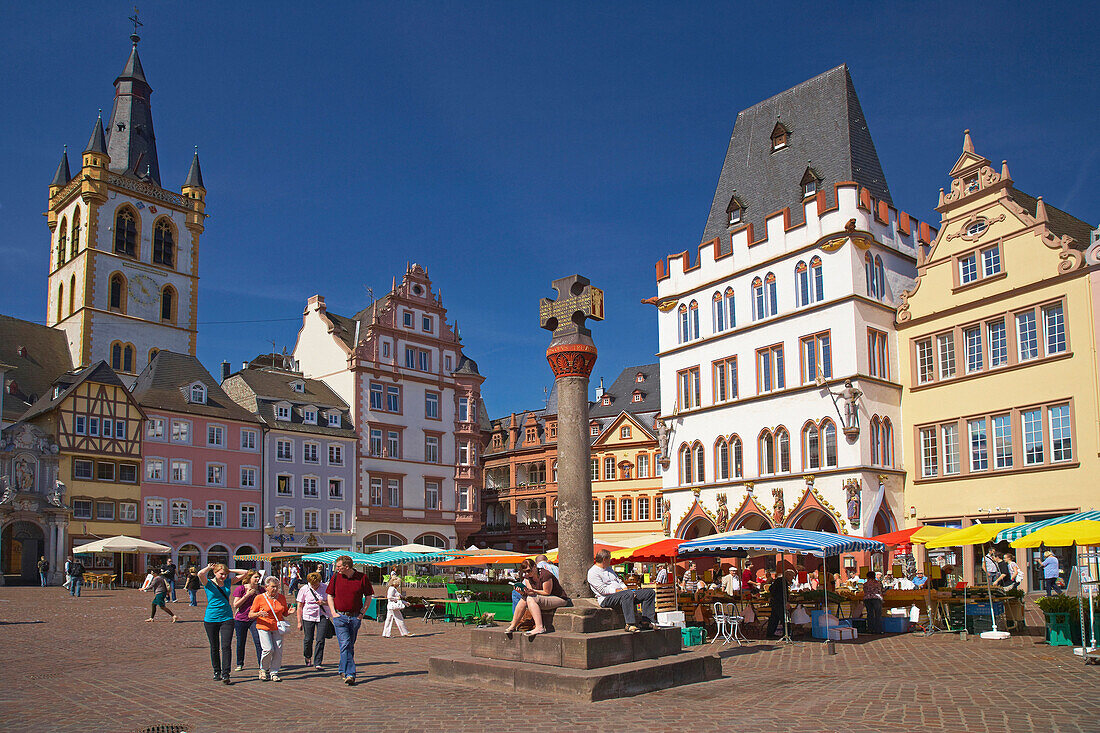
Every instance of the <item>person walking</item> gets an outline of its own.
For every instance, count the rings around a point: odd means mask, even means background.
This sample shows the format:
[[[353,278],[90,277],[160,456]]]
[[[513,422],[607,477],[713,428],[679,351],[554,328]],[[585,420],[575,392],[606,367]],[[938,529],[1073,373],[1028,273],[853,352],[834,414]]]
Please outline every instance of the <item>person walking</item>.
[[[391,578],[387,587],[387,613],[383,630],[382,636],[389,638],[394,624],[396,624],[398,630],[402,637],[415,636],[410,633],[405,625],[402,612],[406,605],[399,588],[400,582],[397,578]]]
[[[1043,573],[1043,588],[1049,598],[1053,592],[1057,592],[1057,583],[1060,573],[1059,561],[1052,551],[1047,549],[1042,560],[1037,562],[1041,566]]]
[[[788,581],[785,573],[777,573],[768,588],[770,613],[764,638],[769,638],[775,635],[785,635],[786,629],[786,616],[788,592]],[[784,634],[780,634],[779,629],[782,624],[784,628]]]
[[[66,571],[70,582],[69,587],[70,597],[81,597],[81,588],[83,584],[83,575],[85,570],[82,562],[70,555]]]
[[[317,572],[311,572],[306,577],[307,583],[299,590],[296,600],[297,627],[300,632],[304,627],[303,654],[306,666],[313,666],[318,670],[323,670],[323,657],[328,628],[331,622],[325,600],[326,585],[321,582],[321,575]]]
[[[198,577],[203,586],[207,601],[204,617],[204,628],[207,635],[215,681],[221,681],[227,685],[231,684],[230,679],[231,651],[234,623],[233,611],[230,597],[229,580],[231,574],[241,576],[247,571],[241,570],[231,570],[223,563],[211,563],[199,571]]]
[[[265,582],[265,592],[253,601],[249,614],[250,618],[255,619],[262,650],[259,675],[259,680],[281,682],[279,674],[282,658],[283,636],[290,629],[285,619],[288,612],[287,599],[281,591],[281,583],[277,578],[269,577]]]
[[[169,609],[165,605],[168,593],[169,581],[167,571],[163,574],[155,577],[147,591],[154,594],[151,606],[151,616],[145,622],[154,622],[158,606],[170,616],[173,623],[178,621],[178,617]]]
[[[295,563],[290,565],[288,573],[289,583],[289,589],[291,597],[296,597],[300,584],[300,577],[301,573],[298,564]]]
[[[257,666],[259,667],[262,656],[262,647],[256,621],[250,615],[253,601],[265,591],[259,584],[259,572],[249,570],[240,579],[240,583],[234,587],[231,596],[234,613],[234,632],[236,636],[236,666],[233,671],[240,671],[244,669],[245,651],[248,637],[251,635],[256,652]]]
[[[40,576],[41,587],[45,587],[48,585],[47,580],[47,574],[49,570],[49,563],[44,556],[41,556],[37,564],[37,566]]]
[[[176,594],[176,582],[177,566],[169,557],[168,563],[164,567],[162,571],[168,587],[168,595],[166,600],[170,600],[170,602],[174,603],[178,602]]]
[[[198,569],[194,566],[189,567],[187,574],[184,587],[189,596],[189,606],[193,607],[197,607],[197,593],[201,586],[198,577]]]
[[[867,613],[867,633],[883,634],[882,623],[883,593],[883,587],[878,578],[878,573],[870,570],[863,587],[864,597],[864,603]]]
[[[368,604],[373,594],[373,587],[365,574],[355,570],[350,556],[343,555],[336,559],[335,571],[326,588],[327,601],[340,650],[340,662],[339,669],[343,682],[350,686],[355,685],[356,670],[354,658],[354,645]]]

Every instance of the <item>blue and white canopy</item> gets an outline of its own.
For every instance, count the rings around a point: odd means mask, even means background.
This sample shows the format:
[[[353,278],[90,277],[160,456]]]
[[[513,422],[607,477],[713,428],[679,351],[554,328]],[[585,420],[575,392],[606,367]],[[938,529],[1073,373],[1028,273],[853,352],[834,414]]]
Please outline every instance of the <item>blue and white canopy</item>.
[[[870,539],[824,532],[784,528],[770,529],[733,536],[728,535],[704,537],[681,544],[678,550],[678,556],[727,556],[739,551],[790,552],[822,557],[857,551],[885,551],[887,547],[883,543]]]
[[[363,553],[346,550],[331,550],[309,554],[302,556],[301,560],[306,561],[315,561],[327,564],[332,564],[340,557],[345,555],[351,557],[354,564],[366,564],[370,555]]]
[[[305,561],[317,561],[328,564],[334,563],[338,557],[346,555],[351,557],[354,564],[380,567],[407,563],[412,564],[426,563],[459,555],[466,554],[461,551],[445,550],[440,550],[436,552],[415,552],[388,550],[381,550],[371,553],[362,553],[345,550],[331,550],[328,551],[305,555],[301,559]]]

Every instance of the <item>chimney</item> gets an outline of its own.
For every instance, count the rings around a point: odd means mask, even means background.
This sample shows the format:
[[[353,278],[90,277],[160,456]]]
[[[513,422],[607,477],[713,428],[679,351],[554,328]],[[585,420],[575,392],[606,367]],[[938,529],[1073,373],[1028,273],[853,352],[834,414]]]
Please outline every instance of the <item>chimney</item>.
[[[243,361],[242,364],[241,369],[244,370],[248,368],[248,363],[247,361]]]
[[[601,376],[599,383],[595,391],[595,397],[598,402],[603,396],[605,391],[603,378]]]
[[[224,382],[229,377],[231,373],[231,369],[229,361],[223,361],[221,364],[221,373],[222,375],[221,380]]]

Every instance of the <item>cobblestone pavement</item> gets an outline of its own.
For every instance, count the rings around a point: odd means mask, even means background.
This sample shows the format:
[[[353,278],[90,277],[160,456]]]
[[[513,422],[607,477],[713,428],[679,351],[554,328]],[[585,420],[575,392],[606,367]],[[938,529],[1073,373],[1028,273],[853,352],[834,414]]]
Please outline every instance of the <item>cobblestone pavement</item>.
[[[302,668],[300,632],[288,636],[282,683],[258,681],[253,649],[249,648],[246,668],[230,687],[213,682],[200,608],[171,603],[182,623],[145,623],[150,595],[133,590],[87,590],[82,599],[72,599],[60,588],[0,588],[0,731],[87,731],[136,732],[176,723],[189,733],[247,731],[512,731],[522,729],[604,731],[886,731],[1100,731],[1100,667],[1087,667],[1066,648],[1049,648],[1034,636],[996,642],[945,635],[878,637],[838,646],[837,656],[827,656],[819,642],[783,646],[757,641],[742,649],[722,648],[724,679],[618,700],[590,703],[524,698],[494,690],[432,683],[426,673],[428,656],[467,647],[468,629],[412,619],[409,627],[420,636],[408,639],[380,637],[381,625],[367,621],[359,638],[360,684],[350,689],[339,682],[334,669],[338,654],[334,639],[326,653],[327,671]]]

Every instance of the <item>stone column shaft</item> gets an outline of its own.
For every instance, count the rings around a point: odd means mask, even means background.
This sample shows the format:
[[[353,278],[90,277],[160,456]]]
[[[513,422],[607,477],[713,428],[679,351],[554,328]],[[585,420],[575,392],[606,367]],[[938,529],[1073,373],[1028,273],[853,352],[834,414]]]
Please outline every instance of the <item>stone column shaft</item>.
[[[560,578],[563,588],[570,597],[591,597],[592,593],[587,583],[587,572],[592,563],[593,534],[591,518],[591,489],[588,400],[589,378],[579,376],[565,376],[557,379],[558,399],[558,529]]]

